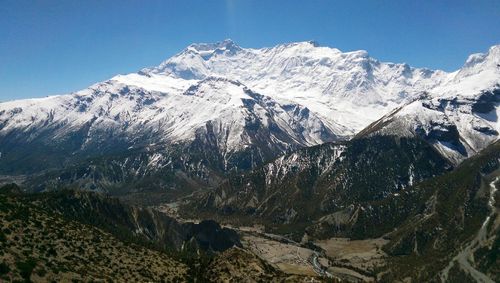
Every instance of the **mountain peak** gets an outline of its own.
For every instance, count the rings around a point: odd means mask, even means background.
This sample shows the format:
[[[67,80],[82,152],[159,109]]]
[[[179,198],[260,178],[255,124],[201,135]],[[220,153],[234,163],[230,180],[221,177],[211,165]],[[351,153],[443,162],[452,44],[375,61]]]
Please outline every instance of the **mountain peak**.
[[[302,45],[312,47],[319,47],[319,46],[318,42],[311,40],[307,41],[304,41],[292,42],[288,44],[284,44],[287,45],[293,46],[296,45]]]
[[[294,49],[298,48],[301,49],[308,50],[313,48],[320,47],[320,45],[315,41],[311,41],[302,41],[292,42],[281,44],[279,44],[272,48],[285,49],[291,48]]]
[[[500,44],[491,46],[487,54],[488,60],[490,60],[496,64],[497,65],[499,65],[500,63]]]
[[[466,68],[471,67],[486,61],[496,62],[497,64],[500,63],[500,45],[495,45],[491,47],[490,47],[487,53],[479,53],[471,54],[467,59],[464,66]]]
[[[241,47],[240,47],[234,42],[230,39],[225,39],[225,40],[213,43],[194,43],[188,46],[187,49],[188,50],[200,52],[213,52],[211,53],[218,51],[228,51],[235,52],[241,50]]]
[[[309,41],[308,42],[308,43],[315,47],[319,47],[320,46],[318,42],[313,40]]]

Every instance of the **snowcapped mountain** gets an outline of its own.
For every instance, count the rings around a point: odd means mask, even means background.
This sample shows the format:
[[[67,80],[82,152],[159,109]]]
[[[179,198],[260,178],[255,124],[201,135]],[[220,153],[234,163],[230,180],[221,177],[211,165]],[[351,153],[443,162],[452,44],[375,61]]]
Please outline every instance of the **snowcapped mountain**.
[[[423,138],[434,145],[439,152],[453,162],[458,163],[469,157],[474,155],[498,139],[500,128],[500,122],[498,118],[500,110],[500,46],[494,46],[485,54],[474,54],[469,57],[463,68],[453,74],[452,78],[442,85],[430,90],[417,99],[395,110],[362,131],[358,136],[379,134],[388,135],[411,136],[418,136]]]
[[[172,94],[149,90],[113,81],[101,83],[79,92],[69,95],[4,103],[0,112],[0,131],[6,138],[2,144],[5,148],[10,139],[11,148],[22,143],[40,142],[47,146],[71,142],[70,153],[90,151],[106,152],[112,150],[146,147],[163,147],[175,144],[184,144],[196,141],[206,146],[215,146],[227,162],[233,153],[261,147],[259,152],[264,160],[289,149],[322,143],[336,139],[333,130],[305,107],[295,104],[280,104],[271,98],[254,92],[239,82],[221,78],[209,77],[190,85],[182,93]],[[8,155],[9,151],[4,148],[3,152]]]
[[[296,232],[309,225],[306,229],[309,235],[353,237],[357,232],[364,237],[371,231],[383,229],[401,221],[404,217],[391,223],[387,215],[407,215],[413,210],[421,213],[422,205],[416,205],[423,200],[433,202],[425,189],[415,190],[417,184],[427,184],[423,181],[460,167],[458,163],[496,143],[500,129],[498,118],[500,98],[500,46],[494,46],[485,54],[473,54],[461,69],[453,73],[427,71],[430,77],[417,79],[412,87],[408,81],[423,70],[409,69],[411,73],[384,84],[377,84],[381,77],[372,77],[370,87],[381,89],[392,83],[393,88],[385,88],[384,99],[390,102],[395,89],[407,89],[405,94],[391,101],[396,105],[396,101],[401,104],[357,134],[354,138],[344,142],[329,143],[299,150],[276,159],[252,171],[231,176],[214,188],[187,199],[179,211],[190,218],[200,214],[230,222],[250,218],[252,222],[271,223],[275,225],[292,225],[293,229],[285,229]],[[363,96],[370,97],[371,92],[351,92],[346,87],[343,99],[350,102],[350,109],[363,110]],[[321,94],[332,102],[339,98],[334,93]],[[451,179],[460,187],[462,180],[458,173]],[[387,71],[379,76],[387,78]],[[379,65],[394,66],[386,62]],[[493,161],[490,168],[497,168]],[[471,180],[481,180],[471,176]],[[436,188],[449,188],[445,185]]]
[[[280,45],[270,48],[256,49],[242,48],[229,40],[213,44],[193,44],[178,54],[162,63],[158,67],[145,69],[137,74],[118,76],[112,79],[129,84],[133,84],[148,89],[160,91],[171,91],[171,86],[164,83],[166,77],[170,79],[197,80],[212,76],[221,76],[240,81],[253,90],[285,103],[293,102],[307,107],[330,124],[336,126],[337,134],[349,136],[354,134],[395,107],[407,101],[420,92],[436,86],[449,79],[449,74],[439,71],[412,68],[406,64],[384,63],[370,57],[366,51],[342,52],[334,48],[322,47],[313,42],[300,42]]]
[[[228,40],[212,44],[194,44],[157,66],[126,75],[119,75],[78,92],[65,95],[0,103],[0,171],[16,172],[15,163],[24,168],[17,172],[29,172],[55,167],[87,158],[141,148],[155,151],[181,147],[186,154],[190,151],[207,152],[217,155],[217,168],[223,171],[233,168],[251,168],[288,150],[348,138],[389,112],[416,99],[426,92],[435,98],[460,95],[471,97],[488,88],[499,81],[498,70],[499,46],[492,47],[489,53],[472,55],[462,69],[453,73],[414,68],[404,64],[385,63],[369,57],[366,51],[342,52],[334,48],[322,47],[313,42],[300,42],[259,49],[243,48]]]

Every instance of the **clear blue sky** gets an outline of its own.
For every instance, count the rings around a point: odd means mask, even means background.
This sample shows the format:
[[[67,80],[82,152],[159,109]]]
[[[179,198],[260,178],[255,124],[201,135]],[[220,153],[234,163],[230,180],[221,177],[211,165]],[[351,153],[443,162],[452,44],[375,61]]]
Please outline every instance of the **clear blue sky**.
[[[271,46],[285,42],[311,40],[346,51],[364,49],[372,56],[383,61],[406,62],[413,66],[453,70],[459,68],[470,53],[486,51],[489,46],[500,43],[500,0],[448,1],[407,1],[403,0],[385,1],[378,0],[362,1],[294,1],[290,0],[276,1],[218,0],[140,1],[47,0],[43,1],[0,0],[0,101],[65,93],[81,89],[93,83],[107,79],[115,74],[132,72],[144,67],[156,65],[194,42],[213,42],[230,38],[243,47],[258,47]]]

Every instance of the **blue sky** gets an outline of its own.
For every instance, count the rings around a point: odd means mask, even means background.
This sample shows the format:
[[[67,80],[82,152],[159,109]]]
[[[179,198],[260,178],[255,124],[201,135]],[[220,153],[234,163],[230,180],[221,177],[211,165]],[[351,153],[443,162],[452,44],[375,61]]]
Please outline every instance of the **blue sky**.
[[[385,1],[381,0],[363,1],[296,1],[292,0],[270,1],[225,0],[141,1],[46,0],[42,1],[0,0],[0,101],[65,93],[81,89],[119,73],[129,73],[148,66],[156,65],[194,42],[216,42],[229,37],[242,47],[263,47],[294,41],[315,40],[321,45],[335,47],[345,51],[364,49],[372,56],[382,61],[405,62],[413,66],[436,68],[450,71],[459,68],[470,53],[487,51],[489,46],[500,43],[500,0],[452,1],[407,1],[403,0]]]

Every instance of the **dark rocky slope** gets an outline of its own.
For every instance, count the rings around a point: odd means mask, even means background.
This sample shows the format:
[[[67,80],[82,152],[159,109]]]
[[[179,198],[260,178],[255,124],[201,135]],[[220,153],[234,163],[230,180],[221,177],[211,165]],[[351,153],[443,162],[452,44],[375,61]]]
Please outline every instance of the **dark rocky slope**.
[[[307,225],[318,227],[319,223],[330,223],[328,229],[309,231],[323,237],[332,236],[353,236],[355,232],[344,228],[361,213],[362,203],[381,202],[388,197],[403,192],[413,184],[441,174],[452,168],[451,164],[423,140],[419,139],[384,136],[377,136],[368,138],[359,138],[345,143],[327,144],[301,150],[277,159],[250,173],[234,175],[215,189],[208,192],[199,194],[182,206],[181,212],[189,216],[200,213],[206,216],[235,223],[246,224],[255,222],[294,231],[300,234]],[[364,237],[381,232],[373,231]]]

